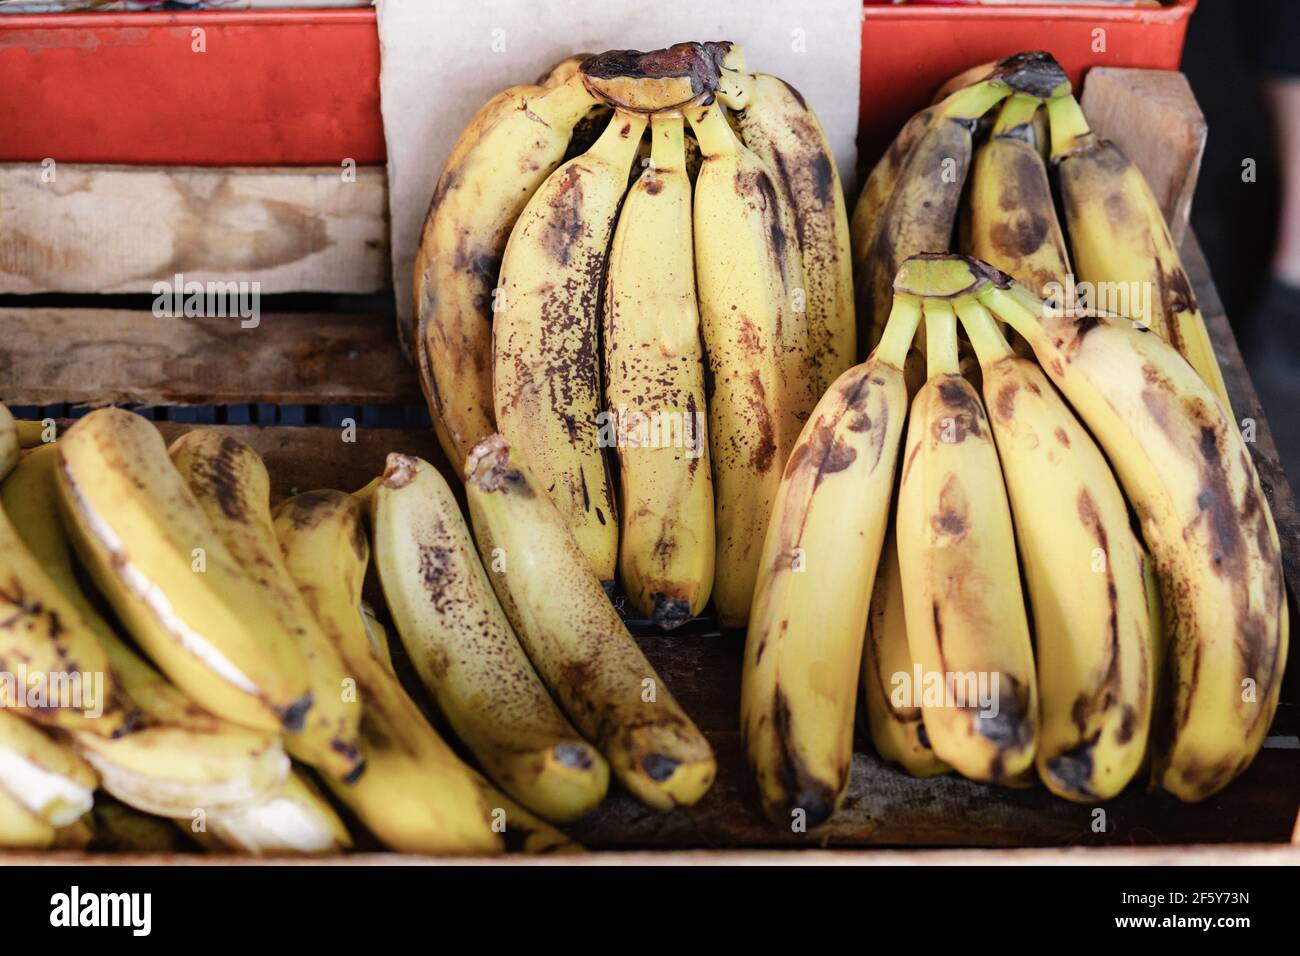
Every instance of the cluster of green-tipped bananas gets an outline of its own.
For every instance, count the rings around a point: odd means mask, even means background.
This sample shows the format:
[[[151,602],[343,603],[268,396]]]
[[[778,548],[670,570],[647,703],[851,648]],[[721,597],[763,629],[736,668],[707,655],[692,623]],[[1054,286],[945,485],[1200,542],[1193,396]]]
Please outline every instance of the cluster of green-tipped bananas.
[[[1002,60],[969,85],[948,84],[943,98],[911,119],[872,171],[853,212],[852,233],[861,333],[868,346],[878,342],[891,307],[893,278],[904,260],[915,254],[959,251],[986,261],[1060,308],[1095,308],[1126,316],[1165,338],[1199,372],[1231,414],[1227,392],[1202,315],[1161,211],[1141,171],[1111,142],[1100,140],[1090,129],[1064,73],[1050,54],[1033,51]],[[1061,217],[1053,197],[1053,184],[1060,197]]]
[[[855,360],[856,342],[847,210],[833,157],[816,117],[799,93],[777,77],[747,72],[739,46],[723,43],[685,43],[654,52],[618,51],[563,61],[536,85],[509,88],[484,105],[458,140],[434,192],[415,269],[414,352],[440,441],[451,462],[463,462],[477,443],[497,431],[519,451],[571,529],[592,572],[609,587],[618,574],[634,607],[665,629],[677,628],[713,599],[724,625],[743,626],[749,612],[761,538],[784,463],[817,396]]]
[[[503,438],[491,435],[471,453],[466,484],[477,530],[473,536],[445,478],[421,459],[392,454],[384,474],[356,493],[326,490],[301,493],[272,506],[266,465],[250,446],[216,429],[190,431],[167,447],[152,422],[114,407],[91,412],[52,441],[22,432],[0,404],[0,835],[0,846],[173,850],[183,843],[263,855],[331,853],[354,844],[343,816],[352,816],[376,842],[399,851],[432,854],[569,851],[578,847],[551,824],[576,821],[602,802],[612,773],[632,794],[657,810],[694,803],[708,790],[715,772],[713,752],[630,637],[562,517]],[[373,548],[375,568],[392,621],[436,710],[474,761],[472,767],[447,745],[397,678],[385,629],[362,596]]]
[[[979,782],[1025,787],[1036,775],[1054,794],[1090,803],[1116,796],[1149,763],[1153,785],[1191,802],[1218,792],[1250,764],[1273,719],[1286,660],[1288,617],[1277,534],[1250,455],[1216,390],[1166,341],[1126,318],[1058,310],[983,261],[936,253],[905,259],[896,277],[880,341],[866,362],[846,372],[819,401],[785,469],[765,543],[745,652],[741,718],[744,743],[768,814],[780,825],[823,823],[843,798],[848,778],[859,667],[870,733],[880,755],[918,777],[956,771]],[[925,378],[905,375],[906,359],[923,329]],[[1023,339],[1034,358],[1023,357],[1007,342],[1004,325]],[[959,341],[975,353],[973,365],[959,358]]]

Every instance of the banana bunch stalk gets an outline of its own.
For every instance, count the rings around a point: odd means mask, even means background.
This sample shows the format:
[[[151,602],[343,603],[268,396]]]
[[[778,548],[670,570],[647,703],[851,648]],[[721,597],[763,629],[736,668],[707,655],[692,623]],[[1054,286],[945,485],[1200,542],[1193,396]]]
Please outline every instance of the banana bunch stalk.
[[[743,626],[749,613],[761,541],[782,469],[818,396],[852,364],[857,349],[847,208],[825,133],[800,94],[777,77],[748,72],[739,46],[720,43],[685,43],[648,53],[621,49],[563,63],[538,85],[508,89],[484,107],[461,136],[435,191],[415,268],[417,362],[441,443],[452,462],[463,462],[474,444],[498,431],[523,458],[571,530],[591,571],[608,590],[620,579],[635,609],[666,630],[682,625],[713,598],[725,626]]]

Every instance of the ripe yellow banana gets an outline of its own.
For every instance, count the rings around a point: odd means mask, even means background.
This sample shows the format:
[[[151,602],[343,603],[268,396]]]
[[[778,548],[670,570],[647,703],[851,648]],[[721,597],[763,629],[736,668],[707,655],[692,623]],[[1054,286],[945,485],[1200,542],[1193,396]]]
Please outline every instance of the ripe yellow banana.
[[[1099,139],[1090,129],[1075,97],[1058,96],[1047,101],[1052,143],[1052,162],[1056,169],[1078,280],[1092,285],[1094,308],[1117,312],[1146,325],[1170,343],[1209,384],[1231,417],[1231,405],[1205,322],[1162,213],[1141,171],[1113,143]]]
[[[718,96],[725,106],[737,111],[739,134],[746,147],[768,166],[779,200],[792,211],[805,285],[806,322],[809,340],[809,357],[816,372],[815,395],[820,396],[856,359],[857,340],[852,260],[846,202],[834,156],[816,115],[799,92],[777,76],[744,73],[743,52],[733,43],[723,66],[723,87]]]
[[[975,151],[966,203],[966,251],[1016,278],[1043,297],[1066,288],[1070,271],[1064,237],[1058,221],[1045,163],[1035,140],[1035,117],[1041,113],[1039,98],[1017,93],[1004,101],[988,138]]]
[[[130,733],[112,738],[87,731],[75,731],[71,740],[80,754],[98,771],[102,788],[128,805],[154,815],[189,818],[196,808],[221,812],[263,800],[282,784],[290,766],[277,734],[245,728],[214,717],[190,701],[123,642],[82,592],[73,568],[70,544],[58,514],[56,475],[58,455],[55,445],[45,445],[30,451],[0,488],[0,501],[15,514],[14,526],[20,538],[68,603],[73,606],[104,651],[120,692],[139,715]]]
[[[921,301],[927,325],[928,378],[911,406],[896,523],[909,647],[921,670],[921,686],[911,685],[912,703],[921,702],[926,731],[936,755],[964,775],[983,782],[1009,783],[1032,768],[1037,737],[1038,707],[1033,656],[1006,493],[988,421],[977,393],[959,372],[954,312],[947,297],[963,292],[960,285],[929,274],[933,261],[912,259],[898,275],[898,295],[931,293]]]
[[[281,638],[294,641],[305,663],[313,702],[301,730],[285,737],[291,756],[345,782],[364,772],[364,759],[359,738],[361,703],[338,652],[320,628],[286,568],[272,523],[269,476],[260,455],[246,443],[212,429],[195,429],[175,440],[169,450],[172,461],[207,517],[216,537],[241,567],[250,569],[280,630]]]
[[[0,787],[30,812],[55,828],[70,826],[91,809],[98,780],[94,770],[74,750],[9,709],[0,707]]]
[[[954,92],[910,121],[899,138],[873,170],[863,188],[850,228],[855,259],[854,283],[858,299],[859,339],[869,347],[878,340],[890,311],[895,277],[905,259],[920,253],[945,251],[951,247],[956,217],[972,154],[973,134],[978,119],[1013,92],[1042,96],[1070,88],[1062,70],[1047,53],[1021,54],[999,62],[983,80]]]
[[[351,785],[326,780],[334,793],[385,845],[402,852],[433,854],[490,853],[501,850],[501,839],[491,830],[490,805],[484,801],[476,775],[455,756],[400,685],[386,655],[374,646],[386,636],[373,634],[376,623],[367,621],[360,601],[370,555],[364,524],[365,504],[353,496],[338,491],[312,491],[288,499],[275,510],[275,526],[287,566],[308,605],[357,682],[364,703],[361,730],[368,765],[365,774]],[[421,569],[409,566],[404,569],[419,578]]]
[[[585,815],[602,801],[608,786],[609,767],[599,753],[579,735],[557,707],[523,650],[495,596],[451,489],[434,467],[420,459],[392,453],[388,458],[384,482],[375,490],[371,504],[376,565],[389,609],[414,667],[455,732],[491,778],[519,802],[549,820],[570,821]]]
[[[188,831],[197,842],[211,850],[225,849],[256,856],[322,855],[341,852],[351,846],[351,838],[344,823],[316,787],[301,770],[294,769],[276,793],[263,802],[230,812],[206,814],[203,829],[179,819],[177,824]]]
[[[467,492],[476,524],[484,527],[505,568],[491,577],[499,593],[508,593],[515,632],[536,668],[578,729],[602,751],[619,781],[637,798],[656,810],[695,804],[715,779],[716,766],[712,750],[640,650],[585,562],[559,511],[552,507],[519,455],[498,435],[477,445],[466,465]]]
[[[1155,645],[1141,544],[1131,529],[1127,505],[1105,458],[1035,362],[1015,356],[989,312],[973,298],[958,300],[955,308],[982,364],[984,394],[1012,509],[1016,539],[1033,613],[1040,705],[1037,774],[1054,794],[1081,802],[1104,800],[1119,794],[1137,772],[1146,753],[1155,678]]]
[[[45,849],[55,846],[60,832],[51,824],[32,811],[4,788],[0,786],[0,848],[13,849]]]
[[[495,431],[492,391],[492,293],[508,236],[526,202],[563,159],[576,126],[596,104],[577,69],[577,57],[557,66],[544,85],[512,87],[495,96],[477,114],[454,145],[432,196],[414,268],[414,348],[417,367],[440,443],[449,459],[459,465],[477,441]],[[407,347],[408,331],[403,327],[402,344]]]
[[[145,652],[189,698],[214,714],[259,730],[300,729],[311,702],[305,664],[297,644],[284,632],[263,588],[217,537],[205,513],[173,465],[159,431],[141,416],[119,409],[103,407],[78,420],[56,444],[61,507],[78,552],[101,591]]]
[[[634,606],[663,629],[675,628],[702,610],[712,590],[715,556],[713,487],[706,426],[707,416],[691,231],[691,186],[685,166],[684,123],[680,113],[653,116],[651,164],[632,186],[623,206],[610,250],[605,293],[604,340],[605,399],[608,410],[607,443],[617,446],[621,489],[620,577]]]
[[[810,374],[806,313],[796,310],[795,291],[805,287],[793,228],[766,167],[736,136],[719,101],[686,111],[704,158],[695,184],[694,243],[699,306],[713,389],[709,401],[709,433],[715,482],[716,552],[714,599],[723,627],[742,627],[748,619],[764,532],[785,463],[816,399]]]
[[[903,299],[896,308],[883,340],[870,359],[842,374],[817,404],[791,455],[778,488],[762,552],[744,656],[741,698],[741,733],[766,813],[779,825],[803,824],[810,828],[826,822],[842,800],[848,780],[862,646],[872,588],[886,528],[907,401],[903,366],[921,315],[914,301]]]
[[[880,757],[901,767],[913,776],[923,778],[947,773],[951,769],[933,753],[925,728],[921,707],[906,701],[894,702],[894,696],[904,680],[913,680],[915,662],[909,647],[903,602],[903,589],[896,542],[891,529],[886,538],[872,595],[863,653],[861,682],[871,738]]]
[[[1160,714],[1153,732],[1153,773],[1157,784],[1185,801],[1201,800],[1225,786],[1250,764],[1273,720],[1286,661],[1288,632],[1287,604],[1276,528],[1248,449],[1221,402],[1199,374],[1163,340],[1123,319],[1089,316],[1078,318],[1045,308],[1035,296],[1004,278],[985,282],[980,302],[1027,339],[1042,365],[1105,451],[1135,512],[1157,571],[1167,633],[1167,713]]]
[[[510,236],[503,259],[493,333],[495,410],[498,428],[530,460],[542,487],[561,511],[598,579],[612,586],[617,561],[618,521],[607,457],[599,442],[597,415],[602,404],[599,359],[599,334],[602,282],[607,249],[634,156],[648,121],[644,115],[619,111],[591,150],[559,167],[530,199]]]
[[[18,462],[21,450],[20,437],[17,424],[8,408],[0,402],[0,481],[4,478]]]

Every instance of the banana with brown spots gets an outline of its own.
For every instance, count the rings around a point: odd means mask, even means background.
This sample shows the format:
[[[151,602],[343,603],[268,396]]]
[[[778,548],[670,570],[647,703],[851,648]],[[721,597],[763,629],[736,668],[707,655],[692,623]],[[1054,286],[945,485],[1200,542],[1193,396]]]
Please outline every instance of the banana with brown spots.
[[[514,629],[533,664],[579,730],[601,750],[618,780],[639,800],[658,811],[692,805],[702,798],[713,782],[717,767],[711,748],[642,653],[588,566],[561,513],[550,503],[520,457],[500,436],[491,436],[474,449],[466,465],[466,487],[476,528],[486,530],[499,558],[491,578],[513,618]]]
[[[820,400],[799,437],[779,483],[761,554],[744,656],[741,693],[741,734],[765,811],[777,825],[814,827],[826,822],[844,797],[851,762],[853,727],[865,626],[885,531],[907,405],[903,366],[921,316],[913,301],[900,298],[879,347],[867,361],[843,373]]]
[[[370,504],[378,575],[400,637],[421,680],[456,733],[494,782],[525,806],[547,819],[565,822],[582,817],[600,804],[607,790],[609,767],[599,753],[578,734],[556,705],[519,642],[492,589],[451,489],[433,466],[415,457],[390,454],[383,481],[376,487]]]
[[[1200,800],[1222,789],[1251,763],[1269,729],[1276,709],[1287,656],[1289,622],[1278,535],[1249,450],[1211,385],[1163,339],[1127,320],[1048,309],[1031,293],[1000,275],[985,276],[978,294],[981,304],[1027,339],[1039,361],[1107,455],[1134,511],[1157,573],[1166,631],[1164,690],[1169,708],[1157,714],[1153,735],[1153,771],[1155,783],[1185,801]]]

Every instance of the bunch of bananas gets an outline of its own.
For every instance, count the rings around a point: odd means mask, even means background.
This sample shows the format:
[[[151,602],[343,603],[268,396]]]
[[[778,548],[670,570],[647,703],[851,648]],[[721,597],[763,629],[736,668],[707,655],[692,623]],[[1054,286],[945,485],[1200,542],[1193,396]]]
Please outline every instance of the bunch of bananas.
[[[859,675],[871,737],[881,756],[921,778],[954,770],[976,781],[1024,787],[1036,776],[1056,795],[1085,803],[1115,796],[1149,763],[1154,784],[1189,802],[1224,787],[1251,762],[1273,717],[1285,663],[1288,621],[1277,534],[1249,454],[1236,428],[1205,326],[1158,206],[1140,172],[1115,147],[1091,134],[1060,66],[1046,53],[1026,53],[950,82],[937,102],[910,120],[865,182],[852,222],[860,336],[874,348],[866,362],[846,372],[817,404],[788,461],[764,544],[744,660],[741,729],[765,810],[781,826],[827,820],[845,795]],[[1049,170],[1055,175],[1067,227],[1058,220]],[[972,259],[947,254],[955,238]],[[1116,304],[1124,318],[1095,307]]]
[[[7,847],[103,846],[140,850],[175,848],[183,831],[202,847],[258,854],[324,854],[349,848],[353,836],[319,783],[378,841],[399,851],[434,854],[571,851],[577,846],[550,823],[575,821],[603,801],[611,772],[634,795],[658,810],[694,803],[708,790],[715,772],[713,752],[633,642],[561,516],[503,438],[491,435],[471,455],[466,485],[478,532],[472,537],[454,494],[436,468],[419,459],[394,453],[384,473],[356,494],[326,490],[297,494],[272,509],[266,467],[252,447],[216,430],[192,430],[167,447],[151,422],[112,407],[91,412],[51,443],[21,434],[0,404],[0,838]],[[476,764],[464,762],[435,729],[396,676],[386,630],[362,596],[373,542],[378,582],[406,650],[438,713]],[[487,561],[507,553],[509,566],[489,579],[474,538]]]
[[[417,364],[442,447],[452,462],[463,463],[478,442],[498,431],[521,455],[577,540],[590,570],[609,588],[618,574],[634,607],[664,630],[679,626],[713,600],[724,626],[743,626],[749,613],[761,539],[784,462],[818,395],[854,361],[856,342],[847,210],[836,166],[817,118],[799,93],[777,77],[747,71],[737,44],[689,42],[654,52],[618,51],[563,61],[535,85],[508,88],[483,106],[456,143],[438,182],[425,224],[414,278]]]

